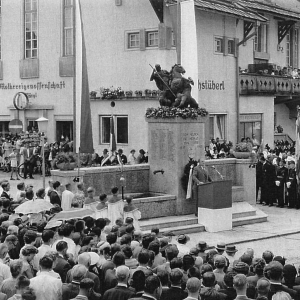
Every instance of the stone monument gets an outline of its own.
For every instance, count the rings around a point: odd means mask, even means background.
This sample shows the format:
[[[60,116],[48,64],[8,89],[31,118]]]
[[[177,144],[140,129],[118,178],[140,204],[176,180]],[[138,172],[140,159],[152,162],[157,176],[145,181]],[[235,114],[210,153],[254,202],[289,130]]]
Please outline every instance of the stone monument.
[[[190,199],[186,199],[186,193],[183,188],[181,182],[185,166],[188,162],[190,157],[195,160],[204,159],[205,153],[205,123],[208,117],[199,115],[197,119],[184,119],[180,117],[172,118],[146,118],[148,125],[149,157],[150,170],[149,179],[149,188],[150,192],[159,192],[176,196],[176,215],[182,215],[195,213],[196,205],[195,200]]]

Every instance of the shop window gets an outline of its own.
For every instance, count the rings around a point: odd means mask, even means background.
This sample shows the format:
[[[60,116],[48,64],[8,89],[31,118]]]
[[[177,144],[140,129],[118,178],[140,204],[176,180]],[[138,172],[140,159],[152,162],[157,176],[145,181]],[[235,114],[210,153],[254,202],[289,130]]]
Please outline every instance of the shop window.
[[[114,130],[116,138],[116,143],[119,144],[128,144],[128,116],[114,116]],[[110,142],[110,120],[111,116],[100,116],[100,144],[109,144]]]
[[[5,137],[8,133],[9,135],[9,121],[0,121],[0,133],[1,137]]]
[[[73,140],[73,121],[56,121],[56,141],[61,142],[59,141],[64,141],[67,137],[69,140]]]
[[[25,0],[25,8],[24,13],[25,13],[24,17],[25,23],[25,40],[24,38],[25,44],[24,48],[25,50],[25,58],[30,59],[39,57],[38,56],[38,27],[37,4],[37,0]]]
[[[63,15],[63,38],[64,52],[64,56],[72,56],[73,54],[73,0],[64,0]]]
[[[213,115],[210,115],[209,118],[209,138],[210,140],[214,138],[214,139],[218,137],[221,141],[222,140],[226,139],[227,133],[227,128],[226,119],[227,115],[223,114],[217,114]]]

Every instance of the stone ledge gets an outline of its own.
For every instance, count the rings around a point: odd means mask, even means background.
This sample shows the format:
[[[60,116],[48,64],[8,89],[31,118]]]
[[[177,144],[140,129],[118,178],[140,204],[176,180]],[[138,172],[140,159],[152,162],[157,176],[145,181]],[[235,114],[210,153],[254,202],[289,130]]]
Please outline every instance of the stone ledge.
[[[200,116],[196,119],[195,119],[187,118],[189,119],[184,119],[180,117],[172,118],[147,118],[145,117],[146,122],[153,123],[205,123],[208,118],[208,116],[202,117],[204,116]]]

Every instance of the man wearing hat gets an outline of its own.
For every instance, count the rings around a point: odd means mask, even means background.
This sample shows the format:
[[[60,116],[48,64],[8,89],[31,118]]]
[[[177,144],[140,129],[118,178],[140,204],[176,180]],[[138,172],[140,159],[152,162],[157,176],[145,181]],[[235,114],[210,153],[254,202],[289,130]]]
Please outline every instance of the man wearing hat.
[[[295,161],[292,160],[290,161],[289,162],[288,174],[287,179],[287,186],[288,198],[287,196],[288,203],[288,207],[292,208],[295,207],[298,209],[300,208],[299,203],[297,200],[297,182],[295,166]]]
[[[221,243],[218,243],[216,247],[215,247],[219,254],[219,255],[223,255],[224,251],[225,253],[226,244],[223,242],[219,242]]]
[[[197,245],[197,247],[199,251],[198,256],[202,258],[203,259],[203,263],[206,263],[207,261],[207,253],[205,252],[208,248],[208,246],[206,242],[204,241],[199,241]]]
[[[182,257],[187,254],[189,254],[190,248],[185,244],[190,240],[189,236],[185,235],[186,234],[182,234],[178,236],[177,241],[178,242],[177,247],[179,251],[178,256],[178,257]]]
[[[226,246],[225,250],[226,254],[227,257],[229,262],[229,266],[228,266],[232,271],[234,260],[235,262],[235,255],[237,251],[238,251],[234,245],[232,246],[228,246],[230,245]]]

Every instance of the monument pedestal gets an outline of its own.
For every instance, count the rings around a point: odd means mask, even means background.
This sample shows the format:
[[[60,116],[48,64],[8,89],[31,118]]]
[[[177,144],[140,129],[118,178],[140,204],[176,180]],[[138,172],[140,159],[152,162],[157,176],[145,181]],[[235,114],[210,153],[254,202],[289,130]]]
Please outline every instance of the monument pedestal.
[[[176,215],[194,214],[196,205],[195,200],[186,200],[186,193],[182,187],[181,179],[184,173],[184,167],[189,161],[189,156],[196,160],[205,158],[205,123],[208,118],[199,116],[197,120],[177,118],[172,119],[154,118],[146,118],[148,125],[149,157],[150,170],[149,179],[149,188],[150,192],[156,192],[174,195],[176,196]],[[162,169],[165,172],[154,172]]]
[[[198,212],[198,223],[204,225],[206,231],[211,232],[215,232],[232,229],[232,180],[224,180],[222,181],[216,181],[199,185],[197,188]]]

